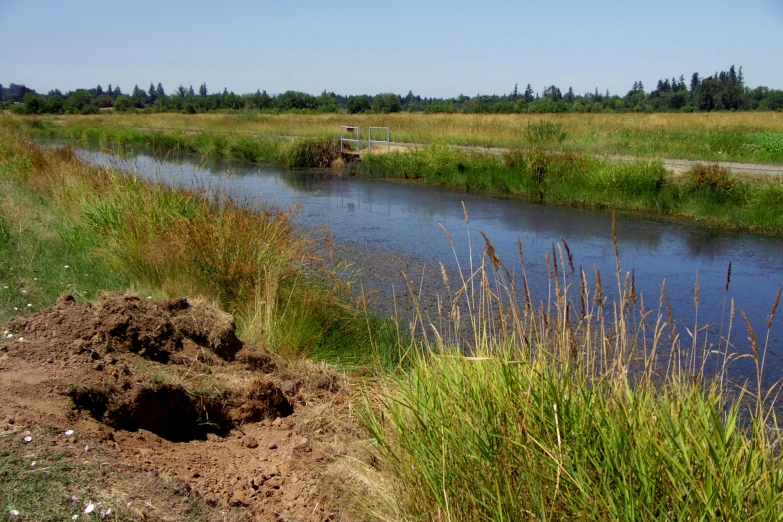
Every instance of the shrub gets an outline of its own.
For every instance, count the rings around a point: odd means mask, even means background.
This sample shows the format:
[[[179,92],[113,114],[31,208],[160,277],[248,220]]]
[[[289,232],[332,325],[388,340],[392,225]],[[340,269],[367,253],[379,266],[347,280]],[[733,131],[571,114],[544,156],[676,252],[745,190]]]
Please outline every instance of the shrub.
[[[542,122],[530,124],[526,129],[525,134],[528,141],[535,144],[542,143],[553,142],[562,143],[567,137],[567,133],[563,125],[559,123],[554,123],[550,121],[542,121]]]
[[[744,194],[746,188],[745,184],[733,177],[728,169],[719,167],[717,163],[707,165],[701,164],[696,165],[686,173],[686,189],[692,194],[703,194],[721,202],[737,201],[741,199]]]

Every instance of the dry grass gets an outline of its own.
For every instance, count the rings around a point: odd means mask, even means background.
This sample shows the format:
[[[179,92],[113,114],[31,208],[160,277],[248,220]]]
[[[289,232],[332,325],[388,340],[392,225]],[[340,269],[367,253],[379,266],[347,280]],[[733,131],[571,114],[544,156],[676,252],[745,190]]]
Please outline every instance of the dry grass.
[[[562,124],[571,138],[605,132],[695,130],[709,131],[731,129],[759,131],[783,132],[783,115],[771,112],[720,112],[715,113],[671,114],[558,114],[547,115],[411,114],[385,114],[359,115],[337,114],[308,115],[288,114],[262,114],[247,116],[232,114],[209,114],[185,115],[164,113],[91,116],[55,116],[45,118],[66,126],[105,125],[118,128],[165,130],[175,129],[190,132],[202,131],[283,136],[317,136],[339,134],[339,126],[349,124],[363,127],[374,126],[391,126],[393,141],[429,143],[439,140],[456,143],[479,145],[507,145],[516,144],[530,124],[548,121]]]

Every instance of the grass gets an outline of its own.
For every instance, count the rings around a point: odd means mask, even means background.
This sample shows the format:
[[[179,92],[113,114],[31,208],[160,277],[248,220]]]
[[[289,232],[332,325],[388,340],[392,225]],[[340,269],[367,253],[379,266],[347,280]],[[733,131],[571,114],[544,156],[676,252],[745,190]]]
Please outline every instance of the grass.
[[[12,123],[0,128],[0,178],[16,200],[26,193],[49,209],[52,221],[66,221],[68,234],[52,234],[53,241],[67,240],[129,280],[168,294],[200,294],[232,311],[240,321],[245,339],[260,340],[287,357],[322,356],[341,363],[363,361],[380,376],[361,412],[375,446],[378,466],[393,481],[392,495],[376,510],[407,520],[520,520],[524,519],[651,520],[731,519],[779,520],[783,501],[783,476],[775,402],[777,387],[762,388],[767,344],[747,325],[752,350],[745,355],[734,354],[736,313],[731,301],[717,341],[709,341],[698,324],[691,340],[679,339],[663,291],[656,310],[650,310],[635,290],[633,275],[623,273],[615,239],[617,302],[607,302],[598,273],[591,288],[584,273],[574,269],[568,244],[558,245],[547,259],[552,299],[540,305],[531,301],[521,257],[518,277],[497,258],[490,240],[484,236],[486,256],[469,260],[436,314],[429,317],[418,304],[409,335],[398,335],[404,327],[357,313],[340,282],[309,239],[291,226],[291,215],[274,208],[252,210],[222,195],[176,190],[83,164],[68,151],[44,150],[28,144]],[[716,167],[699,167],[674,187],[656,162],[611,166],[578,153],[536,149],[515,151],[504,159],[435,148],[394,159],[411,174],[445,182],[482,183],[493,171],[509,191],[528,191],[546,200],[587,194],[603,203],[619,199],[644,210],[661,202],[707,209],[744,208],[759,193]],[[4,202],[0,246],[12,254],[31,235],[16,226],[27,205]],[[733,385],[729,372],[733,361],[751,358],[757,367],[757,380]],[[4,453],[2,466],[16,466],[15,481],[23,459]],[[560,129],[542,130],[543,140],[559,139]],[[56,481],[36,488],[54,490],[54,500],[61,488]],[[17,255],[9,266],[16,275],[24,258]],[[28,228],[39,235],[57,228],[37,225]],[[22,491],[18,482],[6,482],[8,492]],[[774,322],[779,299],[773,305],[766,327]],[[773,190],[767,196],[767,212],[778,196]]]
[[[547,260],[553,299],[539,306],[529,300],[524,272],[517,284],[486,237],[486,256],[474,266],[472,259],[439,316],[429,317],[420,310],[416,324],[419,334],[410,352],[412,368],[388,380],[382,392],[371,394],[363,413],[385,470],[396,479],[394,499],[408,520],[779,520],[783,501],[783,470],[779,448],[780,435],[774,405],[777,389],[763,390],[761,383],[767,346],[757,344],[751,330],[758,380],[727,390],[728,367],[738,356],[732,353],[734,305],[716,344],[698,336],[686,342],[678,337],[666,312],[666,296],[662,292],[658,312],[645,308],[643,299],[636,295],[631,274],[622,274],[616,242],[618,302],[607,303],[598,274],[596,287],[589,288],[585,274],[574,270],[567,244],[559,245]],[[768,319],[768,327],[774,322],[777,300]]]
[[[292,214],[273,207],[250,208],[221,194],[175,189],[151,183],[112,170],[91,167],[78,160],[70,149],[45,150],[29,144],[12,126],[5,125],[0,132],[2,182],[27,188],[30,196],[51,207],[51,214],[69,224],[59,239],[73,247],[60,251],[41,247],[42,252],[55,252],[52,263],[62,263],[60,272],[74,266],[88,275],[91,271],[82,265],[93,259],[106,265],[105,274],[116,274],[117,285],[125,281],[154,290],[161,296],[200,295],[236,316],[243,340],[262,343],[281,355],[290,358],[313,356],[352,366],[374,363],[379,358],[387,361],[378,365],[394,365],[396,338],[378,339],[381,351],[371,351],[369,324],[380,325],[385,320],[367,317],[354,303],[348,285],[337,276],[340,267],[331,267],[316,242],[294,227]],[[31,278],[14,262],[8,272],[14,288],[20,288]],[[16,244],[25,234],[6,235],[5,247],[16,252],[19,262],[26,253]],[[53,302],[61,288],[57,286],[40,298],[41,305]],[[109,289],[116,285],[98,278],[95,284]],[[81,251],[81,263],[67,255]],[[40,281],[51,281],[53,276],[45,274]],[[14,295],[14,303],[24,300]],[[29,241],[38,241],[32,233]],[[87,295],[95,295],[91,286]],[[39,236],[46,232],[38,227]]]
[[[714,164],[696,166],[681,177],[670,176],[659,161],[638,161],[631,163],[611,163],[577,152],[560,152],[538,147],[527,149],[513,149],[501,156],[453,149],[442,145],[436,145],[418,151],[381,155],[366,156],[361,163],[350,166],[360,176],[413,179],[429,184],[472,192],[485,192],[524,197],[532,200],[584,208],[608,208],[692,220],[715,226],[775,235],[783,234],[783,184],[779,179],[757,184],[742,180]]]
[[[11,316],[35,313],[50,305],[63,293],[70,293],[80,300],[96,298],[101,291],[127,288],[130,284],[128,278],[112,270],[104,263],[90,255],[85,247],[83,236],[76,234],[73,227],[62,213],[53,208],[40,194],[23,183],[10,179],[0,167],[0,189],[4,196],[0,202],[0,323],[5,323]]]
[[[783,164],[783,152],[779,146],[783,137],[783,118],[773,112],[719,112],[686,114],[584,114],[528,115],[408,114],[367,115],[328,114],[321,115],[271,114],[252,113],[183,115],[175,114],[114,114],[95,116],[77,116],[13,117],[37,128],[40,135],[63,136],[105,141],[110,136],[119,137],[129,131],[154,131],[159,140],[169,139],[198,141],[193,133],[221,136],[229,141],[238,136],[273,142],[278,137],[322,137],[336,139],[340,125],[389,126],[394,141],[427,144],[467,145],[482,147],[529,147],[544,139],[548,148],[595,154],[616,154],[650,158],[677,158],[707,161],[734,161]],[[227,150],[222,141],[204,138],[205,142],[197,146],[202,153],[211,148],[216,154]]]

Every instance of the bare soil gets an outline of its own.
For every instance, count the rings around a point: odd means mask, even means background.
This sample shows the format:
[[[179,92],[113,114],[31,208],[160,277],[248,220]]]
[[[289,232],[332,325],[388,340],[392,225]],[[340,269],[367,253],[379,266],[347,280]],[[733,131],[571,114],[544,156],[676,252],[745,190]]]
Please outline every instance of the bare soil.
[[[262,347],[245,345],[237,338],[233,318],[203,302],[184,299],[153,302],[130,293],[106,294],[94,304],[77,302],[72,296],[62,296],[53,307],[27,318],[11,318],[0,349],[0,447],[24,444],[24,434],[37,433],[28,446],[40,445],[76,459],[97,459],[110,473],[105,503],[130,512],[132,518],[170,520],[191,519],[194,501],[206,507],[197,520],[350,520],[354,517],[345,511],[344,490],[332,470],[352,462],[370,462],[360,442],[362,430],[351,413],[347,377],[326,366],[306,361],[290,364],[278,360]],[[82,446],[96,449],[74,451]]]

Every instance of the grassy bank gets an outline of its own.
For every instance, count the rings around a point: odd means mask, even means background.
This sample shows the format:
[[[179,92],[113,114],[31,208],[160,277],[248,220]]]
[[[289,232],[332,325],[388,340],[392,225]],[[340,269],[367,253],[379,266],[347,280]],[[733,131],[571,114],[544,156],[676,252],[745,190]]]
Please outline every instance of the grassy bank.
[[[129,130],[176,131],[180,134],[201,133],[221,135],[228,140],[234,136],[299,137],[338,138],[340,125],[359,125],[365,133],[368,126],[390,126],[393,141],[426,144],[466,145],[484,147],[529,147],[545,142],[549,149],[575,151],[593,154],[615,154],[654,158],[678,158],[709,161],[735,161],[783,164],[783,119],[780,114],[770,112],[674,114],[591,114],[523,115],[413,114],[363,115],[326,114],[322,115],[264,114],[250,112],[235,114],[112,114],[96,116],[69,116],[17,117],[28,122],[37,122],[43,134],[90,139],[97,139]],[[209,147],[204,145],[198,151],[203,152]]]
[[[471,192],[484,192],[523,197],[537,201],[586,208],[607,208],[698,221],[712,226],[775,235],[783,234],[783,183],[779,180],[754,181],[736,178],[727,171],[711,166],[697,166],[683,176],[672,176],[656,160],[642,160],[629,164],[604,161],[567,144],[569,132],[562,123],[543,120],[524,129],[525,146],[512,148],[502,155],[459,150],[442,143],[403,153],[366,155],[361,163],[350,165],[351,173],[368,177],[417,179],[429,184]],[[286,139],[252,136],[239,133],[223,134],[208,123],[217,118],[210,114],[208,121],[193,124],[205,132],[174,130],[141,130],[114,124],[126,122],[120,115],[92,120],[66,119],[63,127],[44,120],[25,120],[24,124],[33,136],[52,135],[100,142],[108,146],[122,148],[129,145],[150,149],[162,155],[174,150],[232,158],[240,161],[273,163],[290,168],[328,167],[339,164],[339,144],[330,137]],[[727,132],[742,142],[742,133],[714,128],[710,132]],[[634,128],[633,133],[660,132],[654,128]],[[689,137],[684,142],[699,142],[699,138]],[[655,139],[639,138],[646,143],[654,143]],[[664,135],[662,142],[671,143]]]
[[[559,246],[548,260],[553,300],[542,305],[530,301],[525,282],[517,288],[487,239],[485,257],[463,267],[464,279],[444,283],[453,290],[433,317],[414,305],[413,341],[398,340],[394,324],[358,313],[311,239],[292,228],[291,215],[274,208],[252,211],[237,202],[151,184],[79,162],[69,150],[46,150],[27,143],[26,136],[9,124],[0,128],[0,178],[8,196],[0,207],[5,225],[0,230],[2,274],[20,291],[52,280],[51,290],[41,290],[38,303],[45,307],[58,292],[74,288],[90,297],[103,288],[134,286],[161,295],[203,295],[238,317],[245,340],[263,342],[285,357],[320,356],[339,363],[364,363],[380,377],[367,388],[363,415],[376,449],[378,472],[365,469],[362,481],[392,478],[391,495],[359,501],[379,508],[367,518],[410,520],[603,520],[778,519],[783,505],[783,476],[777,419],[769,396],[759,399],[766,349],[763,332],[732,331],[741,314],[728,302],[726,320],[717,340],[705,340],[702,327],[693,329],[697,338],[681,341],[673,331],[663,294],[658,314],[645,309],[630,277],[617,269],[618,303],[607,302],[599,277],[593,289],[571,264],[567,245]],[[586,181],[568,177],[595,161],[574,153],[522,152],[492,165],[492,172],[525,173],[518,190],[537,190],[545,196],[573,191]],[[421,161],[414,172],[478,173],[490,159],[480,155],[455,158],[437,147],[393,161]],[[648,191],[675,191],[660,179],[661,167],[656,164],[617,166],[611,186],[624,182],[644,206]],[[752,337],[758,382],[727,385],[734,337]],[[716,196],[733,191],[720,172],[708,170],[692,175],[694,190],[705,184]],[[0,473],[4,486],[21,491],[22,474],[12,480]],[[1,455],[15,470],[23,464],[21,455]],[[777,302],[772,305],[768,326],[775,320]],[[27,267],[30,251],[39,262]],[[409,355],[405,365],[398,365],[402,353]]]
[[[365,407],[365,418],[387,471],[396,478],[396,498],[405,520],[779,520],[783,501],[783,475],[776,413],[760,391],[766,348],[755,341],[764,337],[751,331],[758,380],[729,390],[727,369],[732,359],[732,336],[745,337],[747,331],[733,333],[734,304],[717,339],[706,340],[697,328],[695,339],[682,340],[672,331],[671,317],[665,317],[666,295],[661,294],[659,313],[645,309],[629,277],[618,270],[615,282],[621,294],[618,303],[606,303],[599,276],[595,288],[588,287],[584,273],[574,272],[567,245],[560,245],[548,261],[552,301],[538,306],[525,296],[526,283],[516,288],[486,237],[486,257],[460,281],[452,282],[452,300],[444,303],[445,314],[434,320],[421,311],[417,324],[422,341],[411,370],[389,381],[383,391]],[[778,301],[771,305],[768,327],[774,320]]]
[[[7,261],[3,272],[16,290],[8,298],[19,309],[25,299],[14,293],[31,283],[38,270],[56,270],[57,274],[41,273],[41,281],[61,280],[73,274],[74,283],[65,286],[78,290],[81,279],[96,280],[82,291],[94,298],[96,290],[131,283],[167,295],[201,295],[236,315],[243,337],[250,342],[261,342],[286,357],[320,357],[347,364],[366,364],[380,353],[370,350],[368,321],[381,332],[387,330],[382,319],[368,318],[353,305],[348,287],[336,275],[311,238],[293,228],[292,214],[273,207],[252,209],[216,194],[190,192],[153,184],[110,170],[91,167],[78,160],[70,149],[45,150],[29,144],[11,125],[0,128],[0,166],[4,173],[3,182],[14,187],[14,197],[8,200],[0,246],[22,261],[32,259],[29,270],[20,269],[20,263]],[[30,209],[37,208],[22,202],[22,195],[46,209],[61,225],[49,228],[38,222],[31,224],[34,234],[15,222],[30,219]],[[34,242],[45,236],[60,243],[39,248],[42,256],[52,257],[49,269],[37,267]],[[56,285],[41,295],[41,303],[51,304],[64,285]],[[107,267],[99,278],[90,263],[104,263]],[[79,252],[79,262],[72,256]]]
[[[587,208],[606,208],[688,219],[720,227],[778,235],[783,233],[783,185],[782,181],[756,182],[744,181],[713,165],[698,165],[681,177],[672,177],[658,161],[642,161],[621,164],[604,161],[576,152],[558,152],[540,148],[514,149],[501,156],[455,150],[445,146],[433,146],[426,149],[402,154],[370,155],[351,167],[358,175],[370,177],[415,179],[429,184],[471,192],[486,192],[523,197],[537,201]]]

